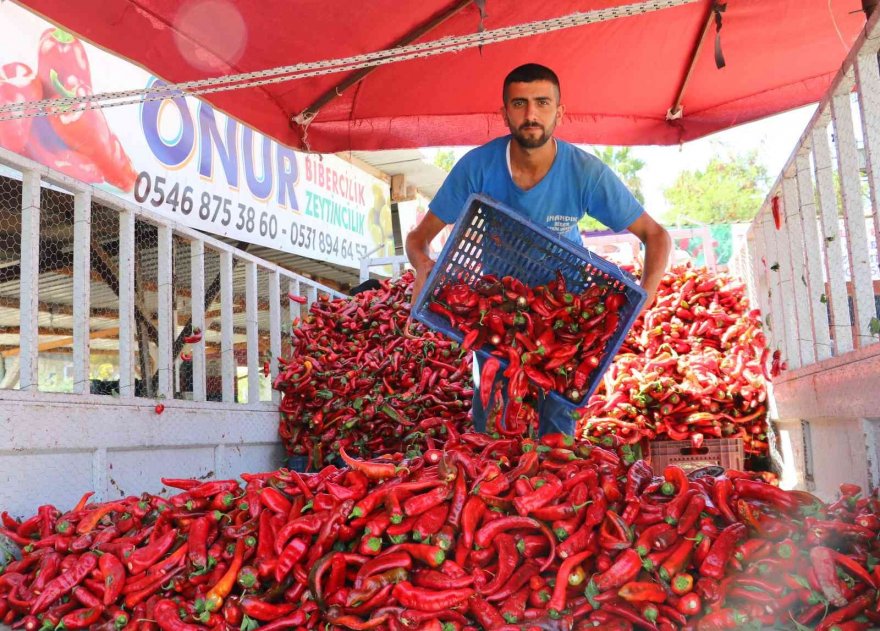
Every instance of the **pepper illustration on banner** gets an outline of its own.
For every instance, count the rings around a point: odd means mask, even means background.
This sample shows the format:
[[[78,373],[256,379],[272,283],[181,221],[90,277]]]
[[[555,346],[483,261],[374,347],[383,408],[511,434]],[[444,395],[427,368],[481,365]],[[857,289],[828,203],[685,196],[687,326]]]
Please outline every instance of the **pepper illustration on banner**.
[[[77,105],[59,109],[48,117],[25,118],[0,122],[0,146],[28,157],[86,183],[96,184],[105,182],[126,193],[133,190],[137,174],[119,138],[112,132],[102,111],[83,109]],[[37,72],[26,64],[18,62],[8,63],[0,68],[0,104],[35,101],[47,98],[87,96],[93,94],[90,67],[84,46],[76,37],[60,29],[50,27],[39,39]]]
[[[0,103],[4,104],[33,101],[42,99],[43,93],[41,83],[31,68],[25,64],[15,62],[0,66]],[[23,118],[14,120],[0,121],[0,146],[16,153],[22,153],[26,145],[32,124],[33,118]]]

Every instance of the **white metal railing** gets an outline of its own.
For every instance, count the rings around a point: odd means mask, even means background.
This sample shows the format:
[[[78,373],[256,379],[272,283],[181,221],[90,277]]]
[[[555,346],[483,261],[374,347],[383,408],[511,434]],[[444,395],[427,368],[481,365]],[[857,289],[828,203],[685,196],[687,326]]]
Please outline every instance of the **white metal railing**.
[[[363,282],[370,278],[370,272],[371,268],[376,267],[391,266],[391,277],[395,279],[399,278],[405,266],[409,264],[408,258],[405,254],[387,257],[365,257],[360,260],[360,282]]]
[[[741,274],[747,279],[750,293],[765,315],[765,329],[772,345],[780,349],[791,370],[878,343],[876,302],[880,277],[877,236],[880,232],[880,69],[877,58],[880,47],[880,12],[875,12],[847,57],[749,229],[744,250],[736,256]],[[781,221],[780,229],[775,228],[774,208]],[[870,191],[870,205],[864,198],[863,187]]]
[[[118,291],[119,397],[135,397],[134,341],[136,336],[135,313],[139,307],[135,279],[135,222],[145,222],[157,228],[156,328],[158,332],[154,365],[158,397],[174,397],[175,363],[179,361],[178,339],[183,331],[172,308],[174,288],[172,262],[173,239],[180,238],[189,243],[191,272],[189,329],[206,331],[205,295],[205,249],[219,253],[222,402],[234,402],[236,371],[235,347],[236,335],[233,324],[233,262],[244,264],[248,404],[258,404],[261,364],[258,341],[260,315],[267,320],[272,379],[278,372],[277,358],[282,353],[282,329],[289,330],[290,320],[305,313],[321,292],[334,297],[346,297],[339,292],[182,225],[18,155],[0,148],[0,166],[9,167],[22,182],[19,305],[20,318],[18,358],[20,390],[38,391],[38,360],[40,348],[40,319],[41,193],[47,185],[73,196],[72,331],[73,394],[90,394],[90,290],[92,283],[92,208],[94,203],[119,213]],[[206,401],[206,344],[193,344],[192,349],[192,399]],[[258,296],[258,272],[268,278],[268,296]],[[308,298],[304,306],[293,300],[282,300],[283,292]],[[268,302],[268,309],[260,310],[260,298]]]

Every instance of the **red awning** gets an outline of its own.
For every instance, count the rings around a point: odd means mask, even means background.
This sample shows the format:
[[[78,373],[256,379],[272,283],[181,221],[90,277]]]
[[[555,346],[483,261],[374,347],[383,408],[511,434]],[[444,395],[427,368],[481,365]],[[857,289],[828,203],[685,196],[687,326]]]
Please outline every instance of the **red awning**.
[[[727,67],[717,69],[714,54],[716,27],[709,0],[447,54],[381,66],[353,87],[336,92],[346,73],[206,95],[208,101],[236,118],[289,145],[324,152],[444,145],[475,145],[506,132],[498,113],[502,79],[513,66],[532,61],[550,66],[559,73],[567,115],[557,135],[573,142],[619,145],[674,144],[809,103],[820,99],[864,24],[860,0],[728,0],[719,39]],[[475,32],[482,26],[486,30],[626,4],[616,0],[544,0],[535,3],[510,0],[421,0],[317,1],[263,0],[256,2],[220,0],[18,0],[22,4],[80,36],[136,62],[168,82],[179,82],[349,56],[390,48],[459,5],[465,6],[417,39],[416,43]],[[683,118],[667,122],[667,112],[677,100],[700,37],[709,24],[682,100]],[[321,108],[306,132],[290,120],[330,91],[334,98]],[[485,4],[483,21],[478,6]]]

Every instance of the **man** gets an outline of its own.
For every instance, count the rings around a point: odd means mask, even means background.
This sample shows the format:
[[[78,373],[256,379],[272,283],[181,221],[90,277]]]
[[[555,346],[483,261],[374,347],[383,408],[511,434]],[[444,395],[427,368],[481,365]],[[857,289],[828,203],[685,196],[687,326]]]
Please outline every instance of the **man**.
[[[671,245],[669,234],[652,219],[612,171],[597,158],[570,144],[552,136],[564,113],[558,77],[549,68],[536,64],[526,64],[512,70],[504,80],[502,116],[511,133],[470,151],[457,163],[432,201],[425,217],[406,237],[406,252],[416,272],[412,301],[418,296],[434,264],[429,254],[429,244],[445,226],[456,221],[470,193],[482,193],[503,203],[530,220],[580,244],[577,222],[586,213],[617,232],[628,229],[646,245],[641,283],[648,296],[646,306],[651,304],[666,267]],[[573,432],[573,420],[547,408],[541,410],[541,433],[556,431]],[[479,404],[479,363],[475,362],[474,424],[479,432],[485,429],[485,412]]]

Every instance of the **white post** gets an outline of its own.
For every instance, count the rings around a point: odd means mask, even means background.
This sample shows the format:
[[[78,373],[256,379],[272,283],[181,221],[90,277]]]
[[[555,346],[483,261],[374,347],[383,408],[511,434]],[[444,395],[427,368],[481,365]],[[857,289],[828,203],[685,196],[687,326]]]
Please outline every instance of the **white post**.
[[[136,218],[132,210],[122,209],[119,214],[120,228],[119,251],[119,371],[120,376],[119,387],[119,396],[125,398],[135,396],[134,361],[133,357],[135,332],[134,321],[134,301],[135,293],[134,282],[135,260],[135,230]],[[144,348],[140,351],[147,354],[150,349]],[[143,379],[149,379],[151,375],[143,375]]]
[[[232,253],[224,249],[220,254],[221,302],[221,359],[222,381],[222,401],[228,403],[235,402],[236,362],[234,353],[233,306],[233,278]]]
[[[73,294],[73,371],[74,377],[73,392],[79,394],[90,393],[90,289],[91,285],[90,266],[91,193],[86,190],[76,192],[74,198]]]
[[[203,241],[196,239],[190,243],[191,261],[191,312],[193,330],[198,329],[202,331],[203,341],[192,348],[192,360],[193,400],[201,402],[206,401],[206,353],[207,337],[204,300],[205,296],[204,273],[204,266],[205,254]]]
[[[259,333],[257,280],[258,276],[257,264],[249,260],[246,264],[246,313],[248,384],[248,404],[252,405],[259,402]]]
[[[22,186],[22,228],[20,275],[20,390],[38,390],[39,302],[39,256],[41,211],[40,206],[40,173],[26,170],[23,174]]]
[[[852,81],[843,81],[837,93],[832,99],[832,115],[837,146],[838,165],[846,226],[846,233],[851,275],[853,301],[855,316],[855,330],[858,346],[863,347],[875,342],[870,333],[870,321],[875,315],[874,297],[861,188],[858,151],[856,143],[850,98]]]
[[[807,271],[805,266],[802,221],[796,177],[784,177],[783,184],[785,219],[784,229],[788,235],[791,259],[779,262],[789,266],[795,298],[795,310],[798,324],[797,333],[800,351],[801,365],[809,365],[815,363],[815,338],[808,288]]]
[[[853,341],[845,278],[837,209],[837,198],[834,187],[831,150],[828,135],[827,122],[816,126],[812,133],[813,159],[817,185],[821,225],[820,238],[820,245],[823,249],[828,283],[828,291],[824,292],[831,308],[831,326],[834,354],[838,355],[851,351],[853,347]]]
[[[281,318],[282,316],[280,288],[280,272],[276,269],[271,274],[269,280],[269,304],[270,340],[270,351],[271,355],[270,366],[270,378],[272,384],[279,371],[278,359],[281,354]],[[280,401],[280,393],[273,389],[272,392],[272,400],[277,403]]]
[[[302,317],[302,305],[299,303],[289,299],[289,314],[291,322],[295,318]],[[301,284],[299,280],[294,278],[290,280],[289,287],[289,295],[300,296],[301,294]]]
[[[790,358],[792,350],[788,345],[788,329],[793,328],[793,323],[787,321],[783,306],[780,272],[781,267],[778,263],[777,244],[777,232],[768,207],[758,215],[763,225],[764,243],[766,250],[765,258],[767,267],[768,291],[771,306],[770,317],[770,324],[777,347],[782,351],[786,360]]]
[[[312,304],[316,302],[318,297],[317,291],[317,287],[310,283],[308,286],[307,291],[308,297],[307,308],[310,308]]]
[[[173,237],[171,228],[164,224],[160,224],[157,229],[158,242],[157,253],[157,261],[158,265],[157,278],[158,353],[157,357],[158,377],[158,396],[170,399],[174,398],[173,379],[174,358],[172,356],[172,349],[174,330],[172,307],[172,295]]]
[[[880,74],[876,46],[867,46],[857,57],[855,63],[862,123],[867,176],[871,192],[874,232],[877,239],[876,245],[878,258],[880,260]]]
[[[776,254],[772,264],[777,266],[780,281],[779,290],[783,317],[785,318],[786,346],[788,350],[788,366],[793,369],[800,367],[802,363],[799,335],[798,314],[796,308],[796,296],[792,273],[791,261],[793,257],[790,242],[790,224],[784,219],[781,229],[775,232],[776,240]],[[782,190],[778,190],[780,211],[785,218],[788,213],[785,207],[787,201]]]
[[[754,241],[754,249],[752,253],[752,273],[756,286],[755,291],[757,298],[757,303],[761,310],[763,327],[769,345],[779,344],[780,336],[776,335],[773,329],[766,326],[768,315],[772,324],[772,308],[769,296],[769,286],[768,271],[766,261],[766,248],[764,236],[764,227],[759,216],[753,223],[750,231]]]
[[[713,240],[709,226],[703,226],[700,232],[703,240],[703,245],[705,264],[707,268],[714,273],[716,270],[716,261],[714,248],[712,244]]]
[[[809,153],[803,152],[796,157],[796,176],[801,209],[800,216],[806,263],[806,274],[809,296],[808,296],[814,331],[815,348],[817,359],[821,361],[830,357],[832,352],[827,306],[822,300],[825,289],[821,263],[817,211],[810,167]]]

